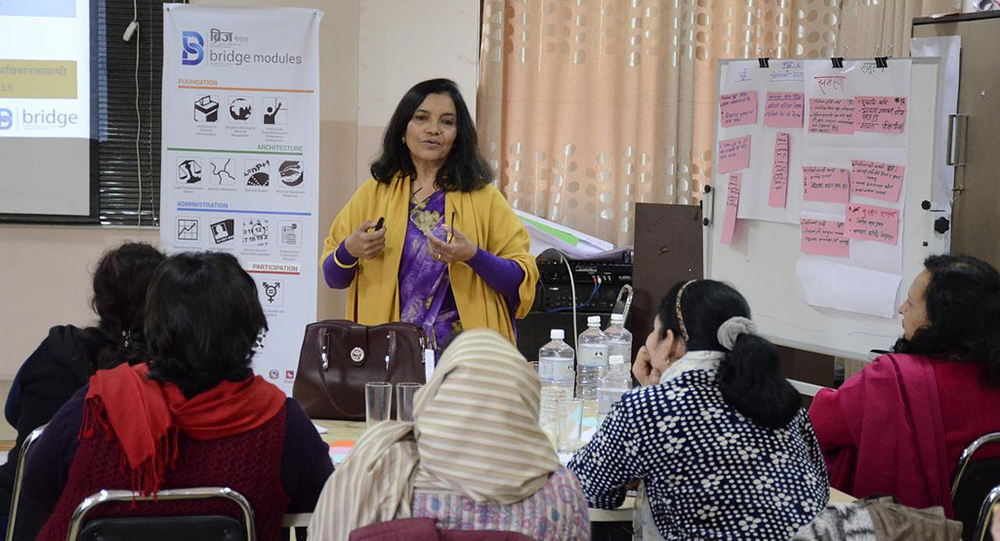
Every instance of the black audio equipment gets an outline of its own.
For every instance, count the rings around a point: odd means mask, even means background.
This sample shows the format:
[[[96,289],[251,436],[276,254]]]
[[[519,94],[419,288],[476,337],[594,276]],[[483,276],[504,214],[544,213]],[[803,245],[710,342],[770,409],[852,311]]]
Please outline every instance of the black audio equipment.
[[[577,312],[584,312],[609,314],[612,310],[621,287],[632,283],[633,266],[631,264],[583,262],[570,260],[569,264],[572,271],[572,281],[575,285],[576,292]],[[536,294],[532,312],[550,313],[571,312],[573,305],[573,296],[569,269],[564,262],[538,262],[540,278],[536,286]]]

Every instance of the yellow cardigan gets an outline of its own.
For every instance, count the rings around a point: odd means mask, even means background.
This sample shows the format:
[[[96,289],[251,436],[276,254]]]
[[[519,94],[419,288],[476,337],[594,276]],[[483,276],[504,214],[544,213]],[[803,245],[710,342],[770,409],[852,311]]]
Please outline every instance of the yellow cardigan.
[[[347,317],[361,324],[372,325],[400,320],[400,306],[398,272],[409,217],[410,179],[405,177],[396,179],[389,185],[370,179],[363,184],[333,222],[326,240],[320,266],[338,246],[366,220],[376,221],[385,216],[386,248],[380,256],[372,260],[361,259],[350,287],[347,303]],[[533,304],[538,273],[534,259],[529,253],[529,235],[501,193],[493,185],[488,185],[474,192],[449,191],[445,195],[445,217],[450,223],[450,215],[455,211],[455,227],[474,244],[495,255],[515,261],[524,271],[515,316],[523,319]],[[452,263],[447,266],[463,330],[490,327],[514,343],[514,332],[505,299],[464,263]]]

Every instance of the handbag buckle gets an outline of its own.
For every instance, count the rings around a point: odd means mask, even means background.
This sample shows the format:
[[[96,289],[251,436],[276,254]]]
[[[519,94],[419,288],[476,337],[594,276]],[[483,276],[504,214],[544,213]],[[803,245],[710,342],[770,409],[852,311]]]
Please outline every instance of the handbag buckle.
[[[365,356],[365,351],[360,347],[355,347],[351,350],[350,355],[351,361],[355,366],[359,366],[363,364]]]

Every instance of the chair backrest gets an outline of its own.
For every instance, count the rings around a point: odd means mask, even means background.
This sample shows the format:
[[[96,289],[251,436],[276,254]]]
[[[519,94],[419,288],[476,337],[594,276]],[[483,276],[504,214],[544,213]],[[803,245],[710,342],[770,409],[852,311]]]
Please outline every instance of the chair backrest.
[[[952,499],[955,518],[963,523],[963,540],[968,541],[979,538],[980,522],[983,514],[982,509],[991,492],[1000,482],[1000,457],[978,460],[973,460],[974,456],[983,446],[1000,442],[1000,431],[978,438],[964,450],[958,462],[952,484]]]
[[[233,517],[218,515],[201,515],[197,516],[167,517],[135,517],[97,518],[86,523],[76,538],[85,541],[133,541],[139,538],[148,541],[162,539],[193,541],[245,541],[246,537],[243,525]]]
[[[8,525],[5,537],[6,541],[12,541],[14,538],[14,530],[16,522],[24,469],[29,452],[34,443],[39,439],[47,425],[47,423],[32,431],[29,435],[22,443],[19,452],[12,493],[11,505],[8,516]]]
[[[136,539],[140,537],[146,541],[157,541],[161,539],[183,539],[187,541],[211,540],[228,541],[256,541],[254,513],[247,499],[241,494],[227,487],[201,487],[197,488],[161,490],[155,495],[141,496],[127,490],[103,490],[84,499],[74,512],[68,528],[67,541],[90,539],[114,540],[119,539]],[[219,497],[237,503],[243,514],[243,524],[228,516],[208,515],[176,517],[106,517],[87,522],[87,516],[100,505],[115,502],[164,502],[188,500],[200,500]]]
[[[978,522],[974,535],[971,539],[978,541],[987,541],[993,539],[990,529],[992,520],[1000,511],[1000,484],[991,489],[982,503],[979,515]]]

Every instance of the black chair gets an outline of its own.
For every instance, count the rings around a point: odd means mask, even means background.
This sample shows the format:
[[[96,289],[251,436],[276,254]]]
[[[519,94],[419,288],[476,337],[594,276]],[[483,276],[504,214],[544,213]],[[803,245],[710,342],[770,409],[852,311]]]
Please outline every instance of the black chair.
[[[1000,492],[996,488],[1000,483],[1000,457],[972,461],[974,454],[987,444],[1000,443],[1000,431],[980,437],[965,449],[960,457],[952,483],[951,492],[955,519],[963,522],[963,541],[976,541],[992,539],[987,533],[985,537],[979,537],[981,531],[988,531],[988,522],[984,529],[981,521],[987,519],[982,515],[990,510],[985,504],[995,491],[1000,498]]]
[[[1000,513],[1000,484],[989,492],[981,507],[978,522],[977,529],[973,538],[977,541],[984,541],[992,539],[990,531],[991,522],[994,516]]]
[[[103,490],[84,499],[74,512],[68,528],[67,541],[131,541],[137,539],[148,541],[170,540],[199,541],[256,541],[254,513],[246,498],[234,490],[224,487],[202,487],[198,488],[161,490],[156,495],[140,496],[128,490]],[[237,504],[243,515],[243,523],[229,516],[219,515],[194,515],[155,517],[132,516],[124,517],[104,517],[87,521],[87,516],[101,505],[113,502],[166,502],[188,500],[202,500],[210,498],[220,498],[227,499]]]

